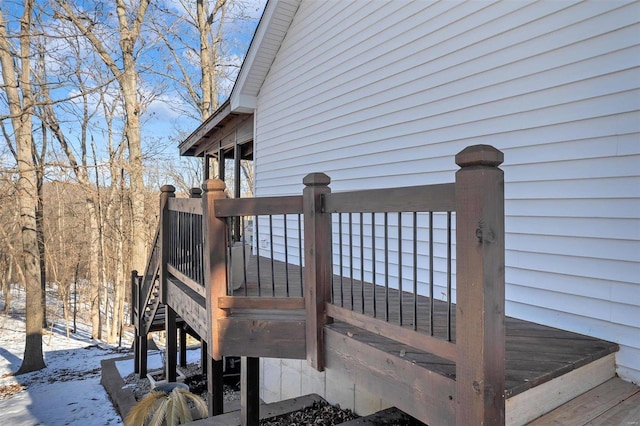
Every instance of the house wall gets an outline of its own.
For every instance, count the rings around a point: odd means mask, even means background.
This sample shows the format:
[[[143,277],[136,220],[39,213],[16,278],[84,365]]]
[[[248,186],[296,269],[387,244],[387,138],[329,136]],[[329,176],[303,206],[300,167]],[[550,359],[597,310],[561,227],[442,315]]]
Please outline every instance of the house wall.
[[[640,38],[640,3],[619,1],[581,3],[577,2],[419,2],[303,1],[258,96],[255,133],[256,155],[255,192],[259,196],[301,193],[303,176],[310,172],[325,172],[332,178],[332,191],[451,182],[455,175],[454,154],[471,144],[491,144],[505,153],[507,315],[615,341],[622,347],[616,359],[619,376],[640,383]],[[280,380],[287,375],[309,376],[305,363],[265,359],[263,398],[289,397]],[[335,393],[326,373],[321,379],[329,400]]]

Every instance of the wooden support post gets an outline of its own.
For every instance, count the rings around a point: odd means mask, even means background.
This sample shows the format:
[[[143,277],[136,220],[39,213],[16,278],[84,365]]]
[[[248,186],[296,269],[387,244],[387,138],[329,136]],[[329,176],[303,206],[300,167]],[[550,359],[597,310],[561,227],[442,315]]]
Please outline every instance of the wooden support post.
[[[139,374],[140,370],[140,354],[139,339],[136,331],[136,335],[133,341],[134,363],[134,372],[135,374]]]
[[[165,306],[166,312],[165,316],[166,336],[166,377],[168,382],[175,382],[177,377],[176,371],[177,361],[177,329],[176,322],[177,316],[175,311],[169,305]]]
[[[211,156],[210,155],[205,153],[203,156],[203,177],[204,177],[203,181],[211,178],[210,173],[210,160]]]
[[[186,367],[187,363],[187,334],[185,326],[181,326],[179,330],[180,338],[180,352],[179,365],[182,367]]]
[[[209,416],[216,416],[224,413],[224,400],[223,395],[224,391],[223,372],[223,360],[217,361],[207,355],[205,364],[203,364],[203,369],[206,364],[207,377],[208,399],[208,408]]]
[[[323,329],[329,320],[326,314],[326,303],[330,302],[332,270],[331,245],[331,214],[322,211],[322,195],[330,192],[329,184],[331,179],[325,174],[321,173],[313,173],[306,176],[303,180],[305,186],[303,194],[304,234],[305,265],[304,272],[306,320],[306,346],[307,362],[318,371],[324,371],[324,338]]]
[[[241,357],[241,426],[259,426],[259,408],[260,404],[259,391],[259,358],[249,357]]]
[[[467,147],[456,156],[456,163],[462,168],[456,172],[456,279],[457,283],[456,298],[456,345],[458,352],[458,361],[456,365],[456,425],[501,425],[505,424],[505,327],[504,308],[505,304],[504,215],[504,178],[502,170],[497,167],[503,162],[503,153],[487,144]]]
[[[134,269],[131,273],[131,296],[130,303],[131,319],[130,323],[134,328],[133,350],[134,354],[134,373],[139,373],[140,365],[140,350],[138,337],[140,333],[140,325],[138,320],[139,314],[138,308],[139,304],[138,299],[139,297],[140,287],[138,283],[138,272]]]
[[[237,142],[237,129],[236,132],[234,146],[234,198],[238,199],[241,198],[241,151],[240,147]],[[240,241],[241,239],[240,232],[241,234],[240,223],[239,218],[233,218],[233,241]]]
[[[217,178],[223,181],[224,182],[226,177],[225,162],[224,152],[220,147],[218,150],[217,162],[218,164],[218,174]]]
[[[207,374],[208,359],[207,344],[206,342],[202,337],[200,341],[201,343],[201,364],[202,374]]]
[[[148,345],[147,334],[137,336],[138,341],[139,353],[140,353],[139,358],[139,365],[138,372],[140,378],[144,378],[147,373],[147,357]]]
[[[171,185],[165,185],[161,187],[160,204],[160,221],[161,225],[159,239],[161,257],[159,270],[160,278],[160,299],[163,304],[166,303],[167,287],[167,262],[170,248],[169,243],[169,237],[171,230],[169,220],[167,204],[169,198],[175,198],[175,187]]]
[[[203,200],[204,242],[204,262],[207,316],[207,338],[209,355],[218,361],[222,360],[217,320],[226,317],[226,312],[218,307],[218,297],[226,296],[227,282],[226,262],[227,250],[226,225],[224,221],[215,217],[215,200],[225,198],[225,183],[219,179],[210,179],[205,182],[203,186],[204,193]]]
[[[139,302],[138,301],[139,296],[140,288],[138,281],[138,274],[137,270],[131,270],[131,282],[130,280],[131,287],[130,312],[130,320],[131,326],[132,324],[137,332],[137,327],[138,325],[136,321],[139,314],[138,309]]]

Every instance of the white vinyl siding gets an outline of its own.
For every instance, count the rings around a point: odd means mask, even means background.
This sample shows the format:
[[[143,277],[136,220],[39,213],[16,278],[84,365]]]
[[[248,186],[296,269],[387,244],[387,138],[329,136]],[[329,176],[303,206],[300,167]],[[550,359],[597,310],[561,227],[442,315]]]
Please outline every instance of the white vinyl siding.
[[[302,193],[302,178],[309,172],[325,172],[331,177],[333,191],[452,182],[456,170],[454,155],[469,144],[491,144],[504,152],[507,265],[507,314],[618,342],[622,348],[617,357],[619,375],[640,383],[640,36],[640,3],[621,1],[581,2],[512,2],[302,1],[258,96],[255,137],[256,153],[255,193],[259,196]]]

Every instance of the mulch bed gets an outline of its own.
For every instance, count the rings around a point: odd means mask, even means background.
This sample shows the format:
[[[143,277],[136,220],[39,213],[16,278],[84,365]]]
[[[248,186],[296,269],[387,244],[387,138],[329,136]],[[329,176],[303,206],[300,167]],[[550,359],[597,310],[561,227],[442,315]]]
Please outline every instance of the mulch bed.
[[[350,410],[342,410],[339,406],[335,406],[323,401],[315,402],[309,407],[283,415],[259,421],[261,426],[291,426],[314,425],[331,426],[340,424],[359,417]]]
[[[390,413],[383,412],[362,418],[348,409],[341,409],[339,405],[332,405],[321,399],[302,409],[266,419],[260,420],[260,426],[332,426],[344,423],[351,425],[415,426],[424,424],[395,409],[391,409]],[[199,363],[194,363],[180,368],[186,376],[184,383],[188,385],[191,392],[202,397],[206,401],[208,397],[206,375],[202,374]],[[132,389],[135,399],[140,401],[150,390],[150,386],[147,378],[138,379],[134,373],[123,379]],[[225,383],[224,390],[224,401],[232,401],[240,399],[239,385],[236,380],[231,383]]]

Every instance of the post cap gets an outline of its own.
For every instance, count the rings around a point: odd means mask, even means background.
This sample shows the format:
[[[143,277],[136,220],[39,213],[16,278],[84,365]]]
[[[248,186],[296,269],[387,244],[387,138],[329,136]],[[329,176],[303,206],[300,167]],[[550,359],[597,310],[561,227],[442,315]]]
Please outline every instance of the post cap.
[[[226,187],[225,182],[220,179],[217,178],[213,179],[208,179],[204,182],[202,187],[204,191],[205,192],[224,191]]]
[[[461,167],[484,166],[496,167],[503,163],[504,159],[504,155],[501,151],[490,145],[474,145],[465,148],[455,156],[455,160],[456,164]]]
[[[331,180],[329,176],[324,173],[320,173],[316,172],[317,173],[311,173],[307,175],[303,178],[303,184],[306,186],[326,186],[330,184]]]
[[[200,198],[202,193],[202,189],[197,187],[196,187],[189,189],[190,197],[193,198]]]
[[[163,185],[160,189],[161,192],[164,193],[175,193],[175,187],[172,185]]]

